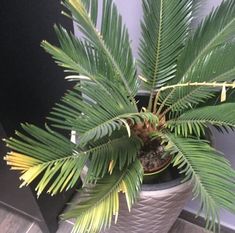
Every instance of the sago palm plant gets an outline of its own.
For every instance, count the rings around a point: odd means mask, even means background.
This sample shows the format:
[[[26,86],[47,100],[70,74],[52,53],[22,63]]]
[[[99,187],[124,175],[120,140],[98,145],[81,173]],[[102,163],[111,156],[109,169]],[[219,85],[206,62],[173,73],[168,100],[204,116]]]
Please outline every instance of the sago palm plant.
[[[145,171],[139,155],[142,148],[154,143],[163,150],[160,160],[170,156],[170,161],[185,177],[182,182],[191,181],[194,197],[199,197],[201,203],[200,210],[204,212],[207,228],[216,232],[216,223],[219,219],[220,207],[235,213],[235,172],[228,161],[205,140],[205,134],[209,126],[213,125],[219,130],[223,132],[235,126],[235,96],[233,90],[235,86],[235,0],[223,1],[221,5],[207,16],[195,30],[189,29],[193,16],[193,11],[196,7],[192,0],[143,0],[142,37],[140,43],[138,63],[133,58],[127,29],[124,25],[113,0],[104,0],[101,7],[98,0],[62,0],[66,11],[62,13],[73,20],[84,37],[78,38],[61,26],[54,26],[59,42],[59,47],[43,41],[41,46],[55,59],[56,63],[70,73],[67,79],[74,82],[74,89],[65,94],[61,102],[55,106],[49,118],[49,123],[42,129],[30,124],[22,124],[24,133],[16,132],[16,137],[6,140],[8,147],[12,149],[5,158],[12,169],[21,171],[22,186],[29,184],[40,176],[36,189],[39,196],[44,190],[52,195],[75,187],[84,167],[88,167],[80,200],[72,205],[72,209],[61,217],[66,218],[77,218],[73,232],[98,232],[109,227],[113,218],[117,221],[119,209],[119,193],[124,192],[129,210],[138,198]],[[135,97],[142,88],[149,96],[149,104],[138,109]],[[55,130],[75,131],[79,138],[75,144]]]

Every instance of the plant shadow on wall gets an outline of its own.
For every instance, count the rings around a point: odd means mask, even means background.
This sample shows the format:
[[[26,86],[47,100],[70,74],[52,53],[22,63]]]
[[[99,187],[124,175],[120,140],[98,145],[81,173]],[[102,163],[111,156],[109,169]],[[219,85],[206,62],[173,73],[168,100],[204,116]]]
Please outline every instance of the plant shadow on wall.
[[[195,7],[192,0],[143,0],[144,17],[142,23],[142,37],[139,50],[139,75],[135,60],[132,55],[128,33],[112,0],[104,0],[102,9],[98,9],[98,0],[64,0],[65,12],[62,13],[76,22],[83,36],[80,40],[61,26],[54,26],[59,42],[59,48],[43,40],[42,46],[66,72],[73,74],[66,78],[74,83],[74,89],[65,94],[61,102],[55,106],[49,118],[49,124],[42,129],[30,124],[22,124],[23,132],[16,132],[16,137],[5,140],[12,151],[4,158],[13,169],[21,171],[22,186],[27,185],[40,175],[42,176],[36,188],[38,195],[45,191],[52,195],[75,186],[84,167],[89,165],[79,203],[73,203],[72,208],[62,218],[77,218],[73,232],[99,232],[103,229],[109,228],[113,217],[117,220],[119,209],[119,193],[124,192],[129,210],[137,200],[145,175],[163,170],[170,165],[177,168],[184,177],[182,182],[191,181],[194,197],[199,197],[201,202],[200,211],[205,212],[206,228],[215,232],[219,231],[216,224],[219,220],[219,209],[224,208],[235,213],[235,172],[228,161],[204,139],[209,125],[213,125],[222,133],[235,126],[235,81],[235,45],[233,36],[235,32],[235,1],[231,0],[224,1],[219,7],[213,10],[194,32],[189,29]],[[149,103],[138,110],[135,98],[141,86],[149,96]],[[79,135],[79,143],[74,143],[57,132],[56,129],[73,130]],[[98,15],[102,15],[101,26],[97,29]]]

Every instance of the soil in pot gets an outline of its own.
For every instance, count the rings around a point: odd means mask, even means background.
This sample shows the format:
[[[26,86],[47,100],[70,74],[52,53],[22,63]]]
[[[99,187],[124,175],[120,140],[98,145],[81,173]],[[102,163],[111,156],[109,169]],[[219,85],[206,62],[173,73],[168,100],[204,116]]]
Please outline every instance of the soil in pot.
[[[156,184],[168,182],[180,178],[181,176],[178,171],[178,169],[172,166],[171,161],[172,160],[171,156],[167,156],[164,151],[164,147],[159,140],[151,140],[148,135],[154,128],[148,127],[144,124],[140,124],[133,127],[132,129],[135,134],[143,140],[144,144],[139,153],[139,158],[143,166],[145,174],[144,179],[144,184]],[[150,97],[148,94],[140,93],[136,97],[136,101],[140,112],[143,106],[145,107],[148,106],[148,102]]]
[[[167,182],[176,179],[180,177],[180,175],[177,168],[174,168],[171,163],[172,159],[173,158],[169,155],[165,154],[164,149],[164,147],[159,140],[150,140],[146,142],[145,142],[144,146],[141,149],[139,155],[140,160],[143,166],[144,172],[145,174],[144,179],[144,183],[147,184],[155,184]]]

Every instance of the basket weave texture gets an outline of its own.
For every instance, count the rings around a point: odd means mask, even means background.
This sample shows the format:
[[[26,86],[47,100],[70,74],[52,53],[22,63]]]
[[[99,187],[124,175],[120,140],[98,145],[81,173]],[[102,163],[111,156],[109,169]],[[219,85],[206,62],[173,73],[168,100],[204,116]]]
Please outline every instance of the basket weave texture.
[[[120,201],[120,211],[118,220],[117,224],[112,224],[111,228],[102,233],[167,233],[170,229],[174,223],[188,200],[191,196],[191,187],[189,183],[184,183],[168,189],[156,191],[142,191],[140,195],[139,201],[133,206],[131,212],[128,211],[126,203],[124,196],[121,196]]]

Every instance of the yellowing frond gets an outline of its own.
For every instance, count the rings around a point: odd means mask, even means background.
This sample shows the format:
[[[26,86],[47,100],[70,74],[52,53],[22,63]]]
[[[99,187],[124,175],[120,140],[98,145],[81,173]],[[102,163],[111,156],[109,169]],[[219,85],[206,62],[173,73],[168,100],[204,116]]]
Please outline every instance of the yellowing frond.
[[[44,189],[49,188],[49,193],[54,194],[66,188],[74,186],[79,178],[79,175],[89,155],[86,156],[83,152],[78,153],[73,143],[68,139],[46,127],[46,130],[41,129],[33,125],[26,124],[22,126],[26,133],[25,135],[19,132],[16,132],[17,138],[11,138],[6,140],[8,147],[14,150],[6,155],[5,159],[12,169],[21,171],[22,175],[19,179],[23,181],[21,187],[29,184],[40,175],[41,175],[36,188],[37,193],[39,196]],[[49,185],[50,181],[54,178],[54,182]],[[58,177],[54,177],[56,173]]]
[[[21,180],[25,181],[19,186],[21,187],[25,186],[31,183],[34,179],[38,177],[39,173],[40,175],[41,173],[45,168],[45,166],[43,167],[42,165],[39,165],[32,167],[27,170],[20,178],[20,180]],[[40,192],[37,194],[39,195],[42,193]]]
[[[120,121],[125,125],[129,138],[131,136],[131,132],[130,127],[126,120],[120,119]]]
[[[36,165],[41,161],[39,160],[26,155],[20,153],[14,152],[13,151],[9,153],[4,157],[4,160],[6,160],[8,165],[10,165],[12,170],[20,170],[24,171],[27,170],[32,167]]]
[[[73,205],[73,208],[63,215],[64,219],[71,218],[77,218],[73,232],[85,233],[88,232],[98,232],[109,227],[110,227],[112,220],[117,223],[119,208],[119,192],[121,191],[125,192],[129,210],[136,200],[138,193],[139,193],[143,175],[143,170],[141,165],[139,161],[136,161],[135,163],[121,171],[115,170],[111,175],[107,175],[102,179],[98,181],[94,188],[90,188],[84,189],[84,191],[81,195],[81,202],[76,206]],[[87,195],[89,192],[89,197],[87,200]],[[84,196],[84,202],[83,199],[83,194]]]
[[[83,14],[84,14],[84,7],[82,2],[80,1],[82,0],[68,0],[69,3],[79,12]]]
[[[125,181],[122,181],[121,185],[120,186],[120,190],[125,194],[128,208],[128,209],[130,213],[131,209],[132,204],[130,200],[129,195],[128,189],[126,185]]]
[[[109,164],[109,166],[108,170],[111,175],[115,166],[115,163],[113,159]]]

